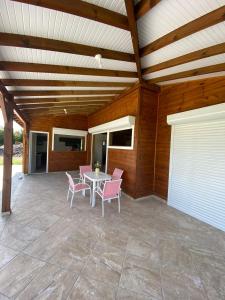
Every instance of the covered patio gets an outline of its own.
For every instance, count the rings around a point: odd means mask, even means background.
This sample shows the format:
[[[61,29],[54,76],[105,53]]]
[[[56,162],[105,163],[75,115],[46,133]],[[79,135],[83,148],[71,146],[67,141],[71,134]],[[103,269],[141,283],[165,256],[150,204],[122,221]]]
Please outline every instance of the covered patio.
[[[11,299],[29,300],[34,299],[82,299],[225,300],[225,84],[225,0],[64,0],[0,0],[0,106],[4,120],[4,150],[0,228],[0,300]],[[23,178],[13,185],[12,179],[13,119],[23,127]],[[70,181],[70,192],[75,195],[72,209],[67,199],[68,183],[66,172]],[[98,189],[104,184],[110,186],[108,196]],[[100,195],[105,202],[105,216],[101,210]],[[113,185],[118,204],[114,200],[110,203]],[[80,179],[78,188],[69,175]],[[87,188],[93,191],[91,204]],[[121,176],[112,177],[116,169]],[[90,170],[82,174],[81,167]],[[121,213],[118,207],[121,194]],[[79,192],[86,187],[86,195]],[[99,193],[95,198],[96,188]]]
[[[70,209],[66,200],[66,179],[64,173],[52,173],[44,175],[36,175],[25,177],[23,182],[14,195],[13,200],[13,215],[0,218],[0,299],[136,299],[223,299],[225,295],[224,284],[224,275],[225,263],[224,256],[225,248],[224,233],[191,217],[181,213],[162,202],[153,196],[140,201],[132,201],[126,196],[122,195],[122,209],[120,214],[117,213],[116,202],[106,205],[105,218],[101,217],[101,203],[97,200],[97,206],[93,209],[89,204],[89,197],[81,197],[74,203],[74,207]]]

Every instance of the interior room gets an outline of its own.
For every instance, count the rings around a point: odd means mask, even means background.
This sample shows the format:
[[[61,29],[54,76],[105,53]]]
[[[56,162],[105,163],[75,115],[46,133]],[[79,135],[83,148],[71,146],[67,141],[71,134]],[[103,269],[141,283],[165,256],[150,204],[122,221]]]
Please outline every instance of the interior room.
[[[0,103],[4,125],[4,148],[2,152],[2,204],[0,216],[0,299],[73,299],[186,300],[225,300],[225,294],[225,130],[225,0],[83,0],[70,1],[0,0]],[[12,188],[13,152],[13,120],[23,127],[23,174],[16,188]]]

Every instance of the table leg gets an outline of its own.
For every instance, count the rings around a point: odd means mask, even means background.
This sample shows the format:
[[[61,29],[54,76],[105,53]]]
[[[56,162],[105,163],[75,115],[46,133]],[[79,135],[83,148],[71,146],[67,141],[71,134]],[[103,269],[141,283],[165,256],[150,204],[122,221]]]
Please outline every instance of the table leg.
[[[83,189],[82,194],[85,198],[85,190],[84,191]],[[85,175],[83,181],[85,184]]]
[[[96,182],[97,181],[93,181],[93,185],[92,198],[92,207],[95,207],[96,197],[95,196]]]

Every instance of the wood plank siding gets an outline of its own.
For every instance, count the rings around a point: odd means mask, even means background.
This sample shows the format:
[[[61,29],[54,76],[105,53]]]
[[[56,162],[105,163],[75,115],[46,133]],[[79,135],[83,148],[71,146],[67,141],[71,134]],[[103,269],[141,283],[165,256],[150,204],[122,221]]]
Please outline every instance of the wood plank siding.
[[[169,165],[170,145],[171,127],[166,123],[167,115],[199,108],[225,102],[225,92],[224,77],[217,77],[217,78],[201,80],[183,83],[162,87],[159,99],[158,118],[157,131],[156,154],[155,177],[155,193],[165,199],[167,198],[168,188]]]
[[[49,132],[49,172],[71,170],[78,170],[79,166],[87,163],[87,151],[77,152],[64,152],[52,151],[52,128],[55,127],[61,128],[83,130],[87,130],[87,117],[79,115],[68,115],[64,116],[60,116],[38,117],[33,117],[30,122],[30,131],[44,131]]]

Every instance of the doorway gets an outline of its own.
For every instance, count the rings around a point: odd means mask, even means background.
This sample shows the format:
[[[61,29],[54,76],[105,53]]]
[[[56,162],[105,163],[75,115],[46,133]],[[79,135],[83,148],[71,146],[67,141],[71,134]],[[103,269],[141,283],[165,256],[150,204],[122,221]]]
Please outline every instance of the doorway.
[[[30,132],[29,145],[29,150],[30,148],[29,155],[29,173],[44,173],[48,172],[48,133],[46,132],[36,132],[32,131]]]
[[[107,133],[101,133],[99,134],[95,134],[92,136],[93,140],[92,157],[92,162],[93,168],[97,161],[100,163],[101,167],[101,171],[104,172],[106,171],[107,155]]]

